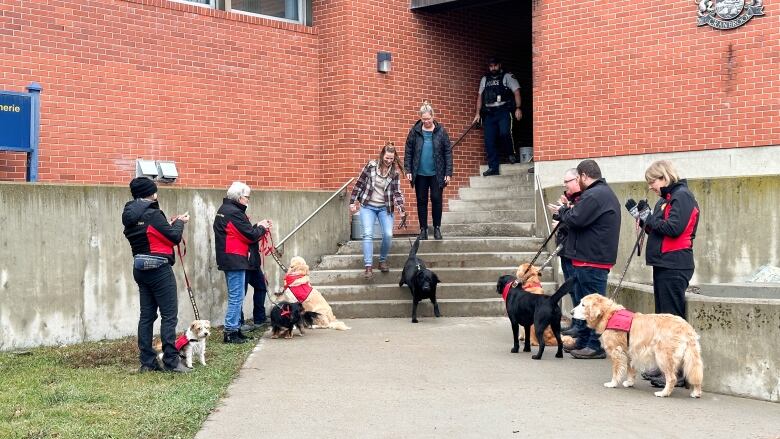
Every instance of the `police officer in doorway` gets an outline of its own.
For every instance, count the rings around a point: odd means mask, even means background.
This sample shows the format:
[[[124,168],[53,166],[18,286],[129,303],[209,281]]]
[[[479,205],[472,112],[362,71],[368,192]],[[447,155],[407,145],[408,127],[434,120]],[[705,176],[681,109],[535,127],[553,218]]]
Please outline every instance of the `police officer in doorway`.
[[[476,106],[476,113],[473,123],[477,123],[481,120],[484,130],[484,138],[488,164],[488,170],[484,172],[483,176],[499,175],[499,152],[509,152],[509,163],[515,163],[514,144],[511,136],[513,115],[518,121],[522,119],[520,88],[518,81],[512,73],[504,72],[500,60],[496,57],[491,57],[488,62],[489,73],[481,78]]]

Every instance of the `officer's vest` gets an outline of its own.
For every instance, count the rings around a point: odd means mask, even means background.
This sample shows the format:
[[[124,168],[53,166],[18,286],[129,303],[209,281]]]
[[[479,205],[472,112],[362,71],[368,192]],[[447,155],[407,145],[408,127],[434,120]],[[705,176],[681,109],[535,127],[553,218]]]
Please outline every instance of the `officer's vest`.
[[[514,95],[512,91],[502,83],[505,73],[502,71],[495,75],[485,75],[485,87],[482,94],[482,107],[483,111],[493,111],[499,109],[510,111],[514,111],[515,105]],[[502,103],[499,105],[495,104]]]

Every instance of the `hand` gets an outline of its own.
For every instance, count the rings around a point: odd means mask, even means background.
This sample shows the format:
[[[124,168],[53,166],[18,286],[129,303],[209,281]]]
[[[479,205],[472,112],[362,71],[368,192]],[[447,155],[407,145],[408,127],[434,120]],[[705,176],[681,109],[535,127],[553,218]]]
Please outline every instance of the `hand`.
[[[520,108],[516,108],[515,111],[515,117],[518,121],[522,119],[522,112]]]
[[[408,179],[411,183],[412,179],[412,175],[411,173],[407,173],[406,175],[407,181]]]
[[[628,210],[632,217],[636,219],[640,218],[639,217],[639,210],[637,206],[637,202],[632,198],[630,198],[626,201],[625,206],[627,210]]]
[[[646,221],[649,216],[651,211],[649,205],[646,200],[640,200],[639,204],[638,202],[637,208],[639,211],[638,217],[637,219],[642,223],[646,222]]]
[[[561,196],[559,199],[559,204],[563,205],[567,205],[569,204],[569,200],[568,199],[565,195],[561,195]]]
[[[480,123],[481,119],[480,115],[478,113],[474,118],[472,122],[472,125]]]
[[[449,176],[445,176],[444,179],[444,184],[445,186],[449,184],[451,179],[451,177]]]
[[[349,208],[351,213],[354,213],[358,211],[360,205],[359,202],[355,201],[357,202],[352,203]]]
[[[272,227],[272,223],[271,220],[265,219],[257,223],[257,225],[262,227],[266,229],[268,229]]]
[[[562,204],[560,204],[548,203],[547,207],[550,212],[554,214],[557,214],[559,210],[562,206]]]

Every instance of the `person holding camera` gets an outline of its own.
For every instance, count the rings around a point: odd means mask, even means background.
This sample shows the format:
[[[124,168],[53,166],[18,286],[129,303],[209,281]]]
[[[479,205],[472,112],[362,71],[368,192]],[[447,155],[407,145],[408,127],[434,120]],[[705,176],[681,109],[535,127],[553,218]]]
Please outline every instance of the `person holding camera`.
[[[564,191],[558,202],[559,205],[573,206],[580,198],[581,192],[577,170],[576,168],[571,168],[565,171],[563,178]],[[555,237],[556,247],[563,246],[558,254],[565,281],[574,276],[574,269],[571,258],[566,255],[565,243],[569,233],[568,228],[565,224],[560,224]],[[571,327],[562,330],[561,334],[576,337],[584,325],[582,320],[573,319]],[[570,293],[572,302],[575,307],[580,303],[575,300],[574,290]],[[553,215],[554,220],[553,227],[555,227],[561,218],[557,215]]]
[[[700,215],[699,206],[685,179],[680,179],[678,172],[670,161],[661,160],[650,164],[645,173],[645,179],[650,189],[660,197],[652,211],[644,199],[637,203],[632,199],[627,200],[626,206],[631,214],[647,234],[646,253],[646,264],[653,267],[653,284],[655,304],[655,313],[668,313],[686,319],[685,293],[694,272],[693,246]],[[650,381],[656,387],[664,385],[663,375],[656,369],[642,374],[646,378],[656,378]],[[683,384],[683,380],[679,378],[678,383]]]
[[[133,199],[125,204],[122,216],[125,236],[129,242],[134,259],[133,276],[139,288],[140,313],[138,327],[138,342],[140,366],[139,372],[167,370],[173,372],[189,372],[192,370],[180,362],[179,353],[175,345],[178,317],[177,285],[172,269],[175,259],[173,248],[181,242],[184,226],[190,220],[187,213],[174,217],[169,221],[159,207],[156,183],[147,177],[137,177],[131,181],[129,185]],[[153,326],[157,316],[158,308],[161,319],[160,333],[163,351],[162,368],[157,360],[157,353],[152,346]]]
[[[225,272],[228,302],[224,322],[224,343],[244,343],[248,337],[242,333],[240,322],[243,300],[246,290],[246,283],[247,271],[257,269],[250,264],[250,245],[258,242],[271,226],[271,220],[263,220],[253,225],[246,213],[250,198],[250,187],[242,182],[234,182],[229,188],[221,206],[218,210],[214,221],[213,228],[215,236],[215,247],[218,269]]]
[[[434,110],[426,99],[420,108],[419,113],[420,118],[410,130],[406,140],[404,162],[407,171],[406,176],[415,190],[420,231],[420,240],[428,240],[428,198],[430,194],[434,238],[438,240],[443,239],[440,230],[443,206],[443,189],[449,183],[453,173],[452,146],[450,139],[446,130],[439,122],[434,120]]]

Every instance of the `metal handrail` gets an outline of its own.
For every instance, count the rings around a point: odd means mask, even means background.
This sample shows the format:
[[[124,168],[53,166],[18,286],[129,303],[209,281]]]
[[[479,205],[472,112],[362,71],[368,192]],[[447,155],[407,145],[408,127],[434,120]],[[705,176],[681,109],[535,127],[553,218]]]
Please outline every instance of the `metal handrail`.
[[[551,234],[550,222],[547,213],[547,207],[545,203],[543,191],[539,177],[537,173],[534,174],[539,192],[542,205],[542,209],[544,214],[546,227],[547,227],[548,235]]]
[[[313,212],[297,226],[285,237],[276,245],[277,248],[282,247],[285,242],[291,237],[310,220],[325,207],[325,205],[342,192],[354,179],[354,176],[346,182]]]

